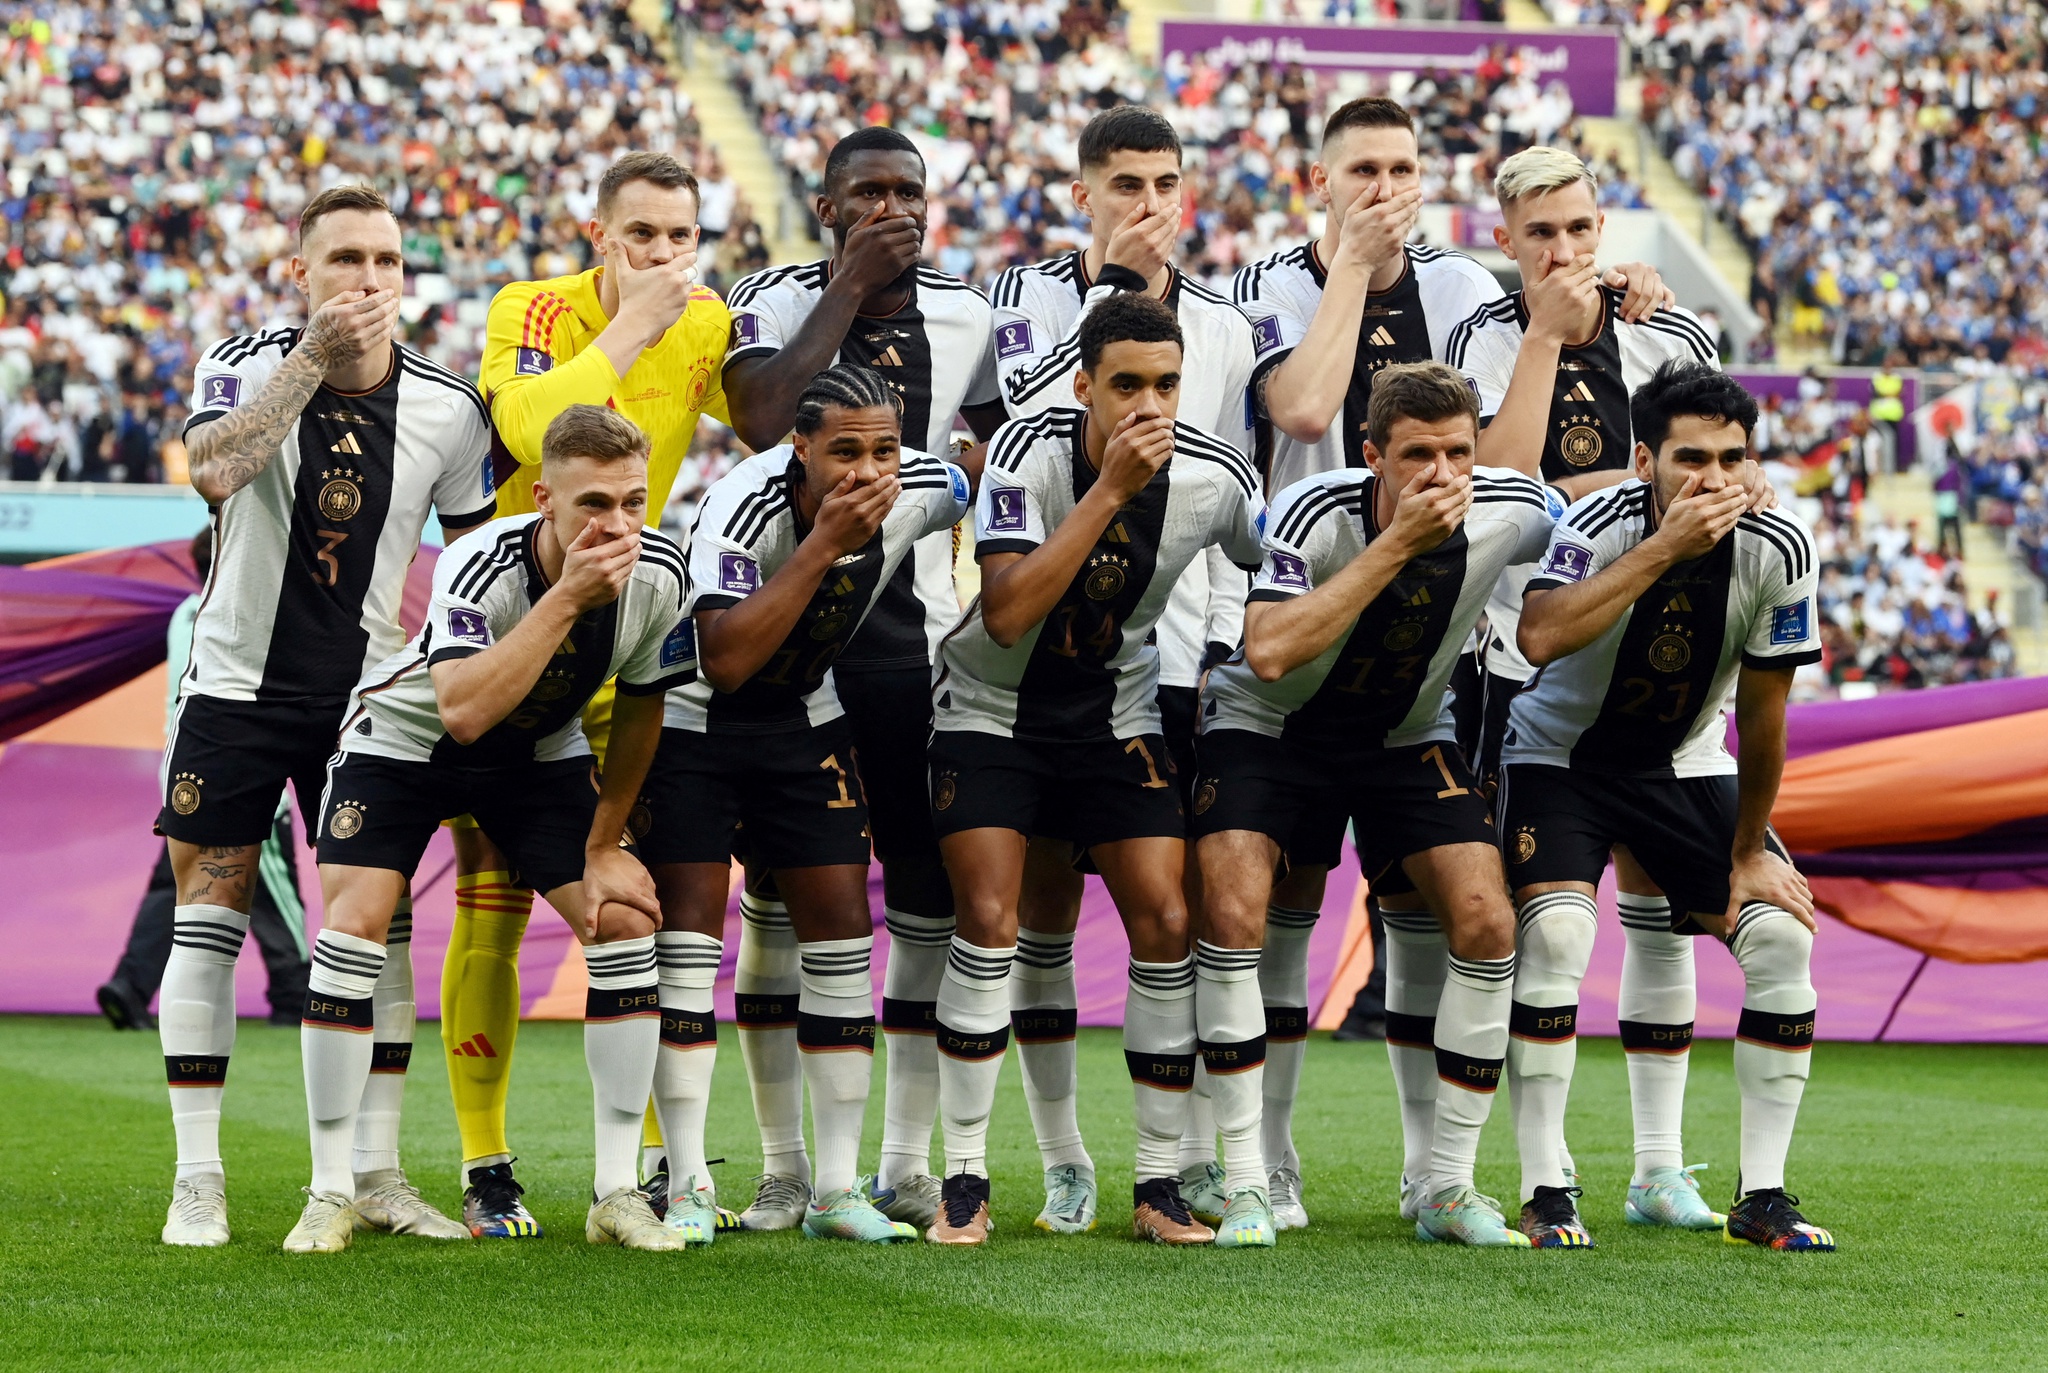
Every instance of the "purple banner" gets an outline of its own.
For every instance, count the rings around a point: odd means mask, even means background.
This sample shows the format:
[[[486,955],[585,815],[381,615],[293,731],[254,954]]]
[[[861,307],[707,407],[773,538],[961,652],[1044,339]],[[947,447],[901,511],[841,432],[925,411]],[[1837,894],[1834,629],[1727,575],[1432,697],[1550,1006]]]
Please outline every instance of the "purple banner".
[[[1796,399],[1804,373],[1792,371],[1764,371],[1735,368],[1729,373],[1759,400],[1774,394],[1787,401]],[[1874,393],[1870,372],[1822,368],[1817,372],[1823,379],[1833,383],[1835,400],[1867,407]],[[1917,436],[1914,424],[1909,422],[1897,426],[1897,463],[1901,471],[1910,469],[1916,460]],[[1917,375],[1902,375],[1903,386],[1900,399],[1908,419],[1920,405],[1920,384]]]
[[[1511,29],[1489,24],[1460,23],[1339,26],[1174,20],[1161,22],[1162,58],[1176,55],[1224,66],[1264,63],[1294,64],[1319,70],[1359,71],[1377,75],[1434,70],[1463,75],[1475,72],[1490,59],[1503,68],[1516,56],[1532,69],[1539,86],[1560,79],[1571,94],[1576,114],[1598,116],[1614,115],[1621,59],[1620,35],[1617,29],[1586,26],[1571,30]]]

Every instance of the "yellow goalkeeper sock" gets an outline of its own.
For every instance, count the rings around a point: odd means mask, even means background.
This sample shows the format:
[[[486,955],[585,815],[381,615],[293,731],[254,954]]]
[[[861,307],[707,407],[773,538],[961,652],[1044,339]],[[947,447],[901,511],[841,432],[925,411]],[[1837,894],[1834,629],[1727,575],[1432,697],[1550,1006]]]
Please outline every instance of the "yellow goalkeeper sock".
[[[531,911],[532,893],[513,884],[510,872],[497,871],[458,876],[455,919],[443,971],[441,1028],[466,1172],[471,1161],[509,1156],[505,1124],[510,1068],[521,1009],[518,952]]]

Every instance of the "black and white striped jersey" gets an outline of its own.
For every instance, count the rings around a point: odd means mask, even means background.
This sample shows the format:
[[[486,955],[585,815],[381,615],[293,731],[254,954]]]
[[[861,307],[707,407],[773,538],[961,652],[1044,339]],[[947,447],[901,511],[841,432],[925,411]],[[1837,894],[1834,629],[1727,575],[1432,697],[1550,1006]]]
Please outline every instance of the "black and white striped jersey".
[[[658,695],[696,675],[694,627],[682,611],[685,579],[682,549],[652,527],[642,531],[640,556],[619,599],[579,617],[519,706],[475,742],[463,746],[445,734],[431,672],[432,665],[478,655],[508,636],[550,587],[535,545],[543,516],[531,513],[497,519],[455,541],[439,556],[426,622],[412,642],[367,672],[357,689],[341,734],[341,751],[472,768],[555,761],[592,753],[581,723],[582,708],[613,675],[621,695]]]
[[[1621,292],[1603,285],[1604,311],[1600,331],[1586,345],[1561,349],[1540,468],[1546,482],[1590,472],[1629,470],[1634,460],[1628,397],[1669,360],[1698,361],[1719,367],[1718,355],[1697,317],[1682,309],[1661,309],[1639,324],[1620,319]],[[1528,319],[1523,293],[1517,291],[1490,303],[1457,326],[1445,360],[1471,377],[1480,395],[1482,426],[1489,422],[1506,394]],[[1522,593],[1530,567],[1510,568],[1488,608],[1487,670],[1497,676],[1525,682],[1535,671],[1514,646]]]
[[[1005,270],[994,287],[997,362],[1005,405],[1013,419],[1077,405],[1073,381],[1080,368],[1078,326],[1090,307],[1120,290],[1144,289],[1137,275],[1119,268],[1105,268],[1103,280],[1088,280],[1083,251],[1077,250],[1040,263]],[[1254,421],[1249,407],[1254,353],[1250,321],[1229,301],[1174,268],[1164,301],[1175,310],[1185,339],[1178,420],[1252,454]],[[1241,633],[1245,577],[1220,556],[1199,558],[1176,587],[1157,628],[1163,684],[1190,687],[1197,683],[1204,646],[1211,641],[1235,646]]]
[[[1012,647],[1003,649],[988,635],[977,600],[943,642],[936,691],[936,727],[1053,742],[1122,739],[1158,731],[1159,649],[1148,641],[1181,574],[1213,544],[1247,570],[1258,560],[1257,519],[1262,509],[1249,463],[1238,449],[1184,423],[1176,422],[1174,454],[1107,526],[1052,612]],[[976,556],[1032,552],[1068,517],[1098,477],[1083,444],[1088,412],[1068,408],[1007,422],[992,439],[976,505]]]
[[[1737,772],[1726,746],[1724,712],[1740,667],[1789,669],[1821,659],[1814,542],[1803,524],[1785,511],[1768,510],[1741,515],[1734,530],[1704,557],[1669,568],[1604,634],[1583,649],[1546,666],[1513,701],[1502,756],[1506,763],[1546,763],[1594,772],[1635,777],[1686,777]],[[1581,582],[1606,568],[1654,532],[1652,488],[1632,479],[1576,502],[1558,525],[1528,589],[1535,591]]]
[[[916,290],[902,310],[883,318],[858,317],[849,328],[833,361],[872,367],[897,391],[904,404],[903,439],[906,448],[936,454],[948,452],[961,408],[990,404],[998,398],[991,305],[980,289],[932,267],[919,265]],[[949,532],[937,530],[906,557],[861,632],[838,662],[839,671],[931,666],[938,638],[958,619],[959,605],[953,577],[954,542]],[[831,277],[830,259],[754,272],[735,285],[727,302],[733,314],[732,339],[724,365],[777,352],[794,336],[815,307]]]
[[[1463,253],[1408,244],[1405,249],[1406,267],[1400,279],[1384,292],[1368,292],[1357,337],[1355,361],[1343,407],[1320,440],[1306,444],[1277,430],[1260,410],[1259,448],[1269,490],[1278,493],[1311,474],[1346,467],[1362,467],[1367,405],[1374,374],[1390,364],[1445,360],[1451,333],[1482,306],[1504,294],[1492,273]],[[1233,299],[1252,321],[1257,359],[1253,380],[1255,403],[1265,378],[1303,341],[1321,304],[1327,275],[1314,240],[1241,268],[1233,280]]]
[[[406,575],[431,506],[445,525],[463,526],[488,517],[495,508],[490,421],[474,385],[403,345],[394,345],[390,372],[375,389],[359,395],[316,389],[264,471],[220,505],[215,518],[213,564],[197,619],[183,693],[233,700],[333,703],[337,716],[364,671],[400,648],[399,608]],[[228,339],[212,347],[194,368],[194,397],[185,435],[250,404],[299,341],[301,330],[290,328]]]
[[[1412,559],[1362,612],[1352,629],[1314,659],[1272,683],[1261,682],[1240,656],[1210,672],[1199,717],[1203,731],[1234,728],[1311,743],[1391,747],[1456,738],[1448,689],[1453,668],[1502,569],[1540,555],[1556,519],[1541,483],[1511,470],[1474,468],[1474,500],[1462,525],[1438,547]],[[1249,596],[1254,601],[1288,600],[1322,586],[1364,552],[1379,532],[1373,506],[1380,479],[1369,470],[1345,469],[1311,475],[1280,493],[1267,515],[1262,543],[1263,559]]]
[[[966,513],[970,488],[964,471],[930,454],[905,447],[900,458],[901,492],[878,532],[862,550],[840,557],[812,594],[796,625],[764,667],[732,694],[716,690],[701,676],[668,695],[665,726],[711,734],[797,731],[844,714],[832,682],[837,663],[879,604],[884,590],[921,540],[950,530]],[[693,528],[688,560],[690,613],[732,607],[767,584],[810,532],[797,507],[797,493],[805,477],[791,446],[782,445],[741,462],[709,489]]]

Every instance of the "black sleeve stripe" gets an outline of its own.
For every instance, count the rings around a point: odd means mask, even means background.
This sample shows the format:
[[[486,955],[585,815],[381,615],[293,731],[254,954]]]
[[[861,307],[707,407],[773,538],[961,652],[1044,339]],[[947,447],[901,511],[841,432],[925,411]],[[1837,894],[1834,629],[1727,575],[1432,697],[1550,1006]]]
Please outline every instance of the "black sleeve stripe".
[[[1673,310],[1661,310],[1641,322],[1642,327],[1675,337],[1682,341],[1698,362],[1718,362],[1718,355],[1703,327],[1690,317]]]
[[[1618,486],[1610,489],[1614,494],[1602,493],[1567,519],[1566,526],[1590,538],[1595,537],[1625,516],[1637,513],[1642,509],[1642,498],[1647,492],[1647,486],[1628,490]]]
[[[1475,491],[1473,499],[1475,504],[1494,503],[1517,503],[1524,504],[1547,511],[1548,505],[1540,495],[1508,489],[1489,490],[1481,489]]]
[[[738,283],[732,289],[727,299],[728,309],[737,312],[748,307],[766,290],[803,272],[821,267],[822,263],[814,262],[769,268],[751,275]]]
[[[1270,524],[1270,535],[1277,542],[1298,548],[1309,531],[1322,517],[1344,508],[1341,499],[1327,487],[1318,487],[1297,498],[1291,506]]]
[[[1756,655],[1745,650],[1741,656],[1742,665],[1753,670],[1776,671],[1791,669],[1822,661],[1823,652],[1819,647],[1778,655]]]
[[[488,433],[490,425],[489,413],[475,386],[459,378],[454,374],[438,367],[426,368],[415,365],[415,360],[426,361],[400,348],[401,371],[406,375],[450,389],[467,400]]]
[[[1022,404],[1076,368],[1080,360],[1078,336],[1063,340],[1038,366],[1013,372],[1006,379],[1005,385],[1013,404]]]
[[[1054,409],[1028,418],[1006,422],[991,440],[986,461],[988,465],[1006,471],[1016,472],[1035,444],[1050,438],[1059,425],[1071,421],[1073,414],[1071,410]]]
[[[1018,290],[1019,268],[1009,268],[999,275],[994,285],[991,302],[998,308],[1015,308]]]
[[[1206,286],[1184,272],[1180,277],[1183,289],[1198,298],[1214,304],[1236,308],[1231,300]]]
[[[979,287],[943,271],[921,263],[918,270],[918,283],[922,286],[929,286],[940,290],[957,291],[986,296]]]
[[[503,531],[489,546],[470,555],[470,561],[450,584],[451,594],[466,599],[474,600],[478,592],[474,589],[477,582],[487,574],[490,567],[518,559],[527,530],[525,525]]]
[[[1738,520],[1738,527],[1762,539],[1778,552],[1783,562],[1787,586],[1796,584],[1804,574],[1805,566],[1804,551],[1799,548],[1798,542],[1783,531],[1751,515],[1745,515]]]
[[[727,524],[726,539],[749,549],[763,536],[770,524],[788,510],[788,500],[783,492],[778,489],[758,492],[751,495],[743,502],[736,518]]]
[[[1258,493],[1257,478],[1248,459],[1234,447],[1199,429],[1176,422],[1176,451],[1184,449],[1193,455],[1222,465],[1250,497],[1256,498]]]
[[[1490,324],[1514,324],[1514,311],[1511,299],[1506,297],[1484,303],[1467,318],[1454,327],[1446,342],[1446,364],[1462,370],[1471,339],[1482,328]]]

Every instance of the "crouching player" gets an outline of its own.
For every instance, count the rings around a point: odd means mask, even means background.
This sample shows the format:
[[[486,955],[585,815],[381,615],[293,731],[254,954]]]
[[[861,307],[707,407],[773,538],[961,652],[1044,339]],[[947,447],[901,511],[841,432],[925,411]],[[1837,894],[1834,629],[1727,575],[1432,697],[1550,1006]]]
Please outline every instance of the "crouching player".
[[[544,894],[585,944],[589,977],[585,1045],[595,1095],[596,1167],[586,1238],[636,1249],[680,1249],[684,1239],[663,1228],[637,1183],[641,1120],[653,1081],[660,1027],[654,933],[660,912],[651,878],[620,840],[659,739],[663,692],[694,674],[691,638],[681,613],[684,578],[680,549],[646,529],[647,439],[631,422],[601,406],[571,405],[546,430],[534,513],[497,520],[458,540],[440,556],[426,625],[412,643],[371,670],[357,689],[323,798],[319,851],[326,920],[316,944],[301,1041],[314,1157],[308,1203],[283,1247],[295,1253],[346,1249],[354,1221],[349,1148],[370,1059],[371,992],[384,962],[391,916],[439,821],[450,814],[474,813],[529,887]],[[579,716],[591,696],[616,673],[619,687],[607,768],[599,779]]]
[[[1512,705],[1504,749],[1506,845],[1527,963],[1515,1014],[1570,1026],[1591,951],[1595,888],[1610,848],[1623,844],[1670,902],[1674,932],[1714,934],[1730,947],[1746,979],[1734,1058],[1742,1105],[1740,1173],[1726,1239],[1785,1250],[1833,1250],[1832,1235],[1806,1222],[1784,1187],[1785,1161],[1809,1066],[1817,998],[1808,973],[1814,928],[1810,890],[1767,825],[1785,762],[1785,706],[1796,667],[1819,660],[1815,548],[1804,526],[1780,511],[1748,511],[1743,481],[1758,406],[1736,382],[1703,364],[1667,363],[1631,399],[1635,478],[1579,501],[1559,525],[1525,596],[1518,645],[1542,673]],[[1533,1159],[1561,1170],[1527,1200],[1522,1227],[1539,1245],[1583,1232],[1560,1163],[1570,1059],[1566,1056],[1548,1074],[1521,1067],[1533,1095],[1521,1106],[1524,1165],[1531,1163],[1530,1111],[1540,1111],[1549,1136]],[[1637,1185],[1682,1185],[1676,1148],[1666,1158],[1639,1154]],[[1624,1021],[1623,1046],[1690,1026]],[[1739,756],[1727,753],[1722,705],[1734,693]]]

